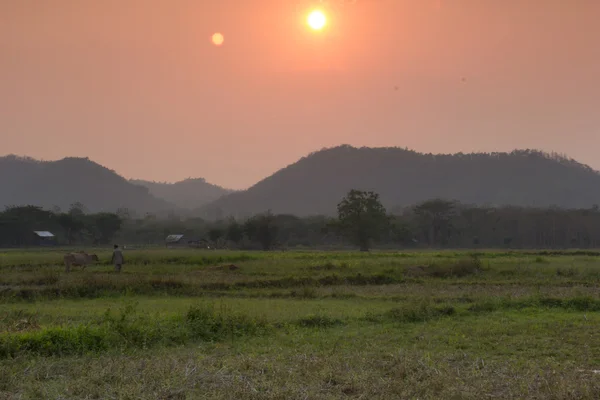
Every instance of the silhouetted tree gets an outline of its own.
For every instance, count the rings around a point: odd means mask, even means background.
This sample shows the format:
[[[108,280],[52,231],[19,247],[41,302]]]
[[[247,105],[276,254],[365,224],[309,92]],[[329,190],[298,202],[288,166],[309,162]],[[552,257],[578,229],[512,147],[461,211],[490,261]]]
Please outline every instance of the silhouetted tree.
[[[209,222],[199,218],[165,219],[166,214],[155,218],[132,218],[125,223],[115,214],[56,213],[33,206],[8,208],[0,213],[0,247],[29,246],[39,242],[33,231],[46,230],[53,232],[58,243],[81,244],[98,243],[109,244],[117,232],[120,244],[162,244],[167,234],[180,233],[190,237],[205,237],[222,242],[224,237],[232,243],[240,243],[244,235],[267,251],[280,243],[290,247],[300,246],[309,247],[325,246],[329,248],[342,246],[341,233],[360,247],[360,236],[354,228],[363,226],[364,222],[347,225],[341,223],[339,217],[335,219],[334,229],[329,228],[329,218],[324,216],[302,218],[287,214],[258,214],[242,225],[234,220]],[[398,213],[384,222],[385,210],[375,207],[380,210],[381,226],[370,239],[389,247],[417,246],[421,243],[458,248],[600,248],[600,208],[591,206],[584,209],[538,208],[510,206],[500,207],[467,205],[439,199],[399,209]],[[368,193],[356,192],[339,205],[345,211],[346,221],[361,221],[369,214],[361,204],[369,203]]]
[[[85,206],[80,202],[76,202],[72,204],[71,203],[68,213],[73,216],[76,217],[81,217],[85,214],[86,210]]]
[[[396,216],[391,219],[390,224],[390,239],[395,243],[406,245],[414,245],[414,235],[408,222],[401,218]]]
[[[209,230],[208,233],[209,240],[210,240],[215,248],[219,248],[219,242],[222,237],[223,237],[224,233],[222,229],[216,227]]]
[[[244,235],[244,231],[242,226],[236,221],[235,220],[231,220],[231,221],[227,227],[226,235],[226,239],[232,242],[237,245],[238,243],[242,241]]]
[[[58,215],[58,222],[61,227],[65,233],[65,236],[69,245],[71,245],[78,234],[84,229],[85,225],[83,219],[75,215],[67,213]]]
[[[118,209],[117,208],[116,215],[123,220],[128,220],[132,218],[132,211],[125,207],[122,207]]]
[[[34,235],[33,230],[50,230],[55,223],[54,213],[35,206],[20,206],[18,207],[7,207],[0,219],[0,235],[4,240],[12,245],[29,245],[33,244]]]
[[[278,229],[274,222],[275,218],[270,211],[267,213],[255,216],[246,221],[244,225],[244,231],[250,240],[258,242],[265,251],[272,249],[276,241]]]
[[[118,215],[111,213],[98,213],[90,216],[90,221],[93,234],[96,242],[104,244],[109,244],[114,236],[120,229],[122,224],[122,220]]]
[[[378,194],[371,192],[367,192],[356,190],[351,190],[343,200],[337,205],[338,213],[338,225],[340,232],[354,244],[360,247],[360,251],[369,251],[371,240],[378,239],[388,226],[388,218],[385,209],[381,203]]]
[[[446,244],[451,233],[450,231],[452,227],[451,220],[455,211],[455,202],[441,199],[435,199],[421,203],[414,207],[413,211],[416,216],[419,227],[424,233],[427,240],[430,245],[442,244]]]

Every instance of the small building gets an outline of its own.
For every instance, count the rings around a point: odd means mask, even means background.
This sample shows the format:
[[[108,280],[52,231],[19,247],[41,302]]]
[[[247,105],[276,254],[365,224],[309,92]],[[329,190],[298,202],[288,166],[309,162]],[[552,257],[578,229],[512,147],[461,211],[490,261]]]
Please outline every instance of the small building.
[[[167,248],[180,247],[187,245],[185,238],[183,234],[171,234],[173,235],[168,235],[166,239],[165,240],[166,246]]]
[[[180,234],[175,234],[171,235],[168,235],[165,241],[167,249],[168,248],[192,247],[197,248],[208,248],[208,244],[206,240],[202,239],[192,238],[188,238],[184,235]]]
[[[34,242],[36,245],[43,246],[49,246],[54,245],[56,244],[55,235],[48,231],[33,231],[34,235]]]

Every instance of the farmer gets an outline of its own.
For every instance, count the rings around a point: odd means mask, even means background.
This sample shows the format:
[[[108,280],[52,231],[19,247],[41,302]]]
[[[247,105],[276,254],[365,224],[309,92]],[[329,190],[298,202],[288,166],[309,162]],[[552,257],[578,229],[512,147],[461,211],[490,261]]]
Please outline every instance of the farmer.
[[[124,264],[124,258],[122,253],[118,245],[115,244],[113,253],[112,258],[112,263],[113,263],[115,267],[115,271],[119,273],[121,270],[122,264]]]

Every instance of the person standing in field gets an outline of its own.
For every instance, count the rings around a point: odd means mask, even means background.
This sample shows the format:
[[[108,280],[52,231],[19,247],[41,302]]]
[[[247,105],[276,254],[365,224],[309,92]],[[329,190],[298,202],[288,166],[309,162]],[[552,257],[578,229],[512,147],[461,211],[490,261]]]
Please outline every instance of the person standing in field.
[[[122,264],[124,264],[124,258],[122,253],[118,245],[114,245],[114,249],[112,257],[112,263],[113,263],[115,267],[115,271],[119,273],[121,270]]]

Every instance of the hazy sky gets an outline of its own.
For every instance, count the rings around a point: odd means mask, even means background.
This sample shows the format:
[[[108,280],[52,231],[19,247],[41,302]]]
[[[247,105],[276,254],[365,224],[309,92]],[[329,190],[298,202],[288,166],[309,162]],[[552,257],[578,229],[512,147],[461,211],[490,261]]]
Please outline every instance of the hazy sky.
[[[345,143],[357,146],[402,146],[425,152],[509,151],[515,148],[533,148],[563,152],[600,170],[600,0],[339,0],[326,3],[330,23],[323,32],[312,32],[304,22],[312,1],[267,0],[0,0],[0,154],[20,154],[50,160],[70,156],[87,156],[129,178],[173,181],[198,176],[231,188],[245,188],[312,151]],[[214,46],[209,38],[217,31],[225,36],[224,46]]]

